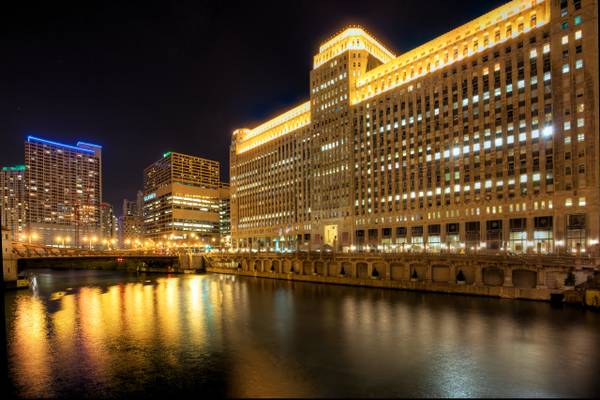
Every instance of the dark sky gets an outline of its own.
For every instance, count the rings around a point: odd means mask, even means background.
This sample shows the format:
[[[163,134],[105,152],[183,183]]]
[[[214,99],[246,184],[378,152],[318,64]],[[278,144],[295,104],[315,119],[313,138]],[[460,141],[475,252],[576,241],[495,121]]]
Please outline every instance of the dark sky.
[[[285,108],[306,100],[312,58],[321,43],[347,24],[360,24],[397,54],[409,50],[506,2],[502,0],[441,1],[376,1],[356,0],[305,2],[286,0],[271,3],[219,1],[88,1],[68,2],[56,1],[34,2],[22,0],[2,3],[0,11],[0,165],[23,163],[23,141],[28,133],[72,144],[79,140],[101,144],[103,148],[105,201],[112,203],[119,214],[123,197],[133,198],[136,190],[142,186],[142,169],[170,150],[221,160],[223,179],[228,181],[228,153],[232,129],[251,126]]]

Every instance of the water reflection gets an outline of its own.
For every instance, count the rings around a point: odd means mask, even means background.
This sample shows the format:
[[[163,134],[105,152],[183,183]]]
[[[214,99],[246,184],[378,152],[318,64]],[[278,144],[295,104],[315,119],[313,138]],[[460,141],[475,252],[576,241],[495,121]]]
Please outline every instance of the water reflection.
[[[598,392],[600,314],[571,309],[555,310],[547,304],[296,283],[218,275],[198,276],[151,276],[97,271],[47,272],[38,272],[36,292],[14,292],[6,294],[9,341],[9,371],[17,395],[24,397],[146,395],[159,396],[196,393],[241,397],[264,396],[416,396],[441,397],[488,396],[592,396]]]

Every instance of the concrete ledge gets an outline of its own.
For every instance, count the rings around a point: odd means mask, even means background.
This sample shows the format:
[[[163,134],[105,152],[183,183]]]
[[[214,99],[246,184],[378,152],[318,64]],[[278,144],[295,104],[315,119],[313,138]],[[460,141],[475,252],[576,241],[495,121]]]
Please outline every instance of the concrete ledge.
[[[211,267],[207,267],[207,272],[239,275],[244,276],[292,281],[294,281],[368,287],[418,291],[479,296],[514,299],[521,299],[543,301],[549,301],[551,290],[547,289],[523,289],[512,287],[463,285],[444,283],[437,283],[429,281],[422,281],[375,279],[365,279],[316,275],[286,274],[270,272],[247,271],[230,268]]]

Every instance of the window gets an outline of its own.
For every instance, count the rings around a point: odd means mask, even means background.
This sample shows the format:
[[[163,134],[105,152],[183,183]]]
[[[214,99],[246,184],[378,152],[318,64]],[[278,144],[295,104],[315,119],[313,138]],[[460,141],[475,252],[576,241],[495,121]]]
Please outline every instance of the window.
[[[561,40],[561,42],[563,45],[568,44],[568,36],[566,35],[564,35]]]
[[[582,17],[580,16],[576,16],[574,20],[574,22],[575,26],[580,25],[582,21]]]
[[[571,207],[573,203],[572,200],[572,198],[568,198],[566,199],[565,200],[565,207]]]

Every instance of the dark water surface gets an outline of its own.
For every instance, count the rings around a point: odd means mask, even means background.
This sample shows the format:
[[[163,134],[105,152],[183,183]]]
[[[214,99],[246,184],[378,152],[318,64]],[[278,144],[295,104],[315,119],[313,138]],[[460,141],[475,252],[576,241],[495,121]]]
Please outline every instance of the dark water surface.
[[[392,396],[431,397],[499,396],[504,397],[592,397],[600,393],[600,314],[571,308],[557,309],[543,303],[288,282],[219,275],[158,276],[96,271],[37,271],[37,289],[6,293],[9,365],[9,376],[17,396],[40,397],[191,396],[216,396],[388,397]]]

